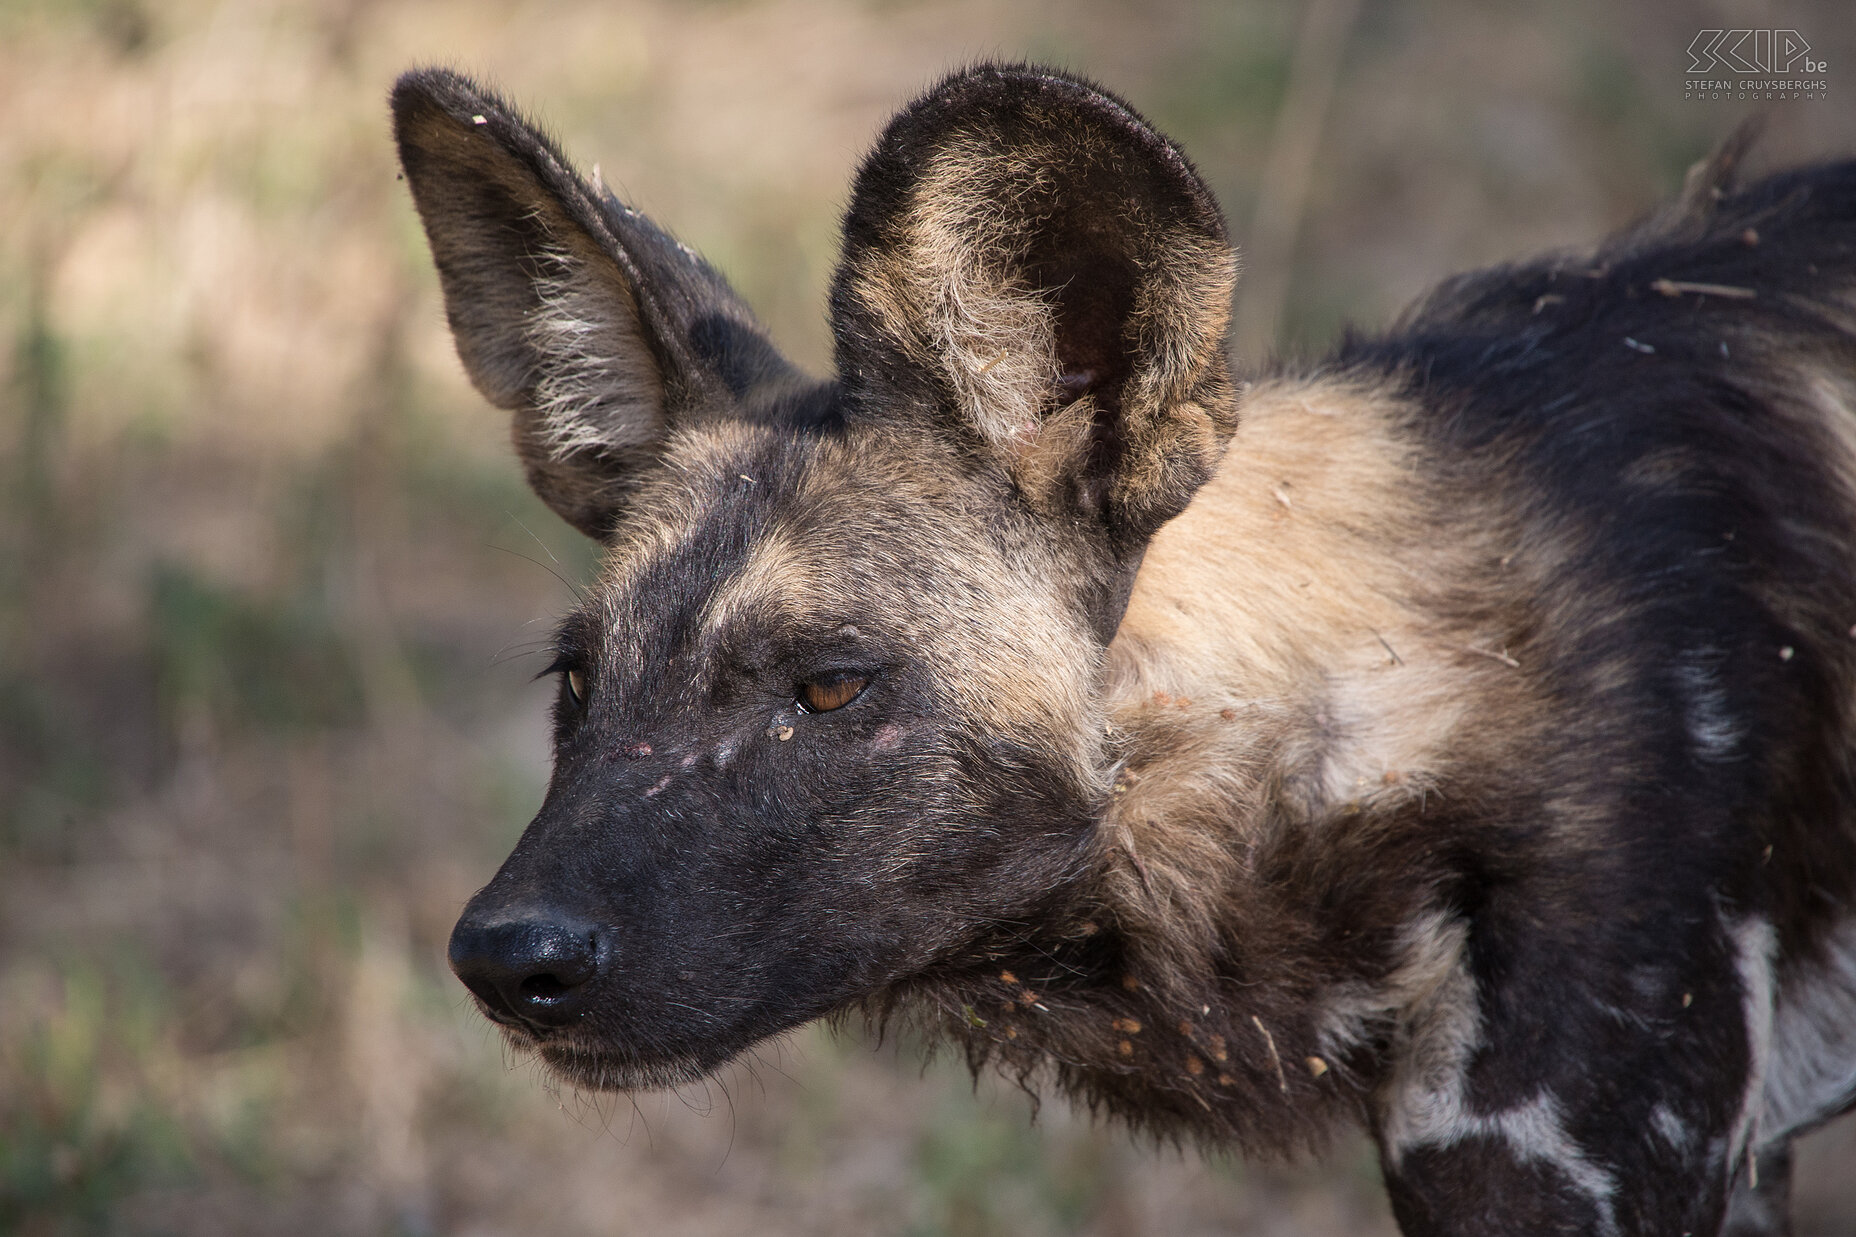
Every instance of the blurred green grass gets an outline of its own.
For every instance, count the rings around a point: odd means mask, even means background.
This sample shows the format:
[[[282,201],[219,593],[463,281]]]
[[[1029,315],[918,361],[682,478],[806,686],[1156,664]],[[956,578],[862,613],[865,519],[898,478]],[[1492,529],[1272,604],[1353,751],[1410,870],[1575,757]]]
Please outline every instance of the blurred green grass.
[[[980,56],[1054,58],[1120,89],[1188,147],[1245,237],[1294,61],[1297,12],[1275,5],[775,2],[500,5],[399,0],[0,0],[0,322],[0,1233],[994,1233],[1388,1232],[1370,1154],[1346,1140],[1323,1165],[1285,1170],[1139,1147],[1053,1101],[1043,1106],[902,1044],[807,1029],[680,1098],[557,1097],[529,1064],[511,1061],[442,965],[451,918],[500,860],[539,800],[547,770],[535,649],[596,560],[520,483],[502,417],[468,390],[451,352],[422,235],[394,174],[383,101],[394,72],[433,59],[484,71],[556,127],[574,155],[719,262],[803,364],[826,365],[823,296],[849,171],[888,112],[945,69]],[[1680,100],[1680,51],[1721,6],[1568,4],[1540,11],[1451,0],[1368,3],[1351,31],[1292,252],[1248,256],[1291,273],[1273,347],[1312,350],[1350,319],[1373,323],[1450,269],[1587,238],[1648,207],[1739,115]],[[1774,118],[1773,159],[1848,146],[1847,113],[1797,106]],[[1848,1141],[1828,1140],[1806,1185],[1806,1232],[1849,1214]],[[1802,4],[1795,24],[1845,65],[1856,35],[1841,3]]]

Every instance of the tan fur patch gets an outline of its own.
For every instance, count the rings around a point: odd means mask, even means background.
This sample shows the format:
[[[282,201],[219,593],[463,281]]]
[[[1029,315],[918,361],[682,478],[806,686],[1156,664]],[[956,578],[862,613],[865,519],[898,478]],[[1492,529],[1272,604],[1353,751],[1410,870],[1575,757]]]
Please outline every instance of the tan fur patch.
[[[1508,518],[1437,490],[1401,429],[1404,408],[1384,394],[1327,380],[1284,380],[1255,391],[1218,474],[1150,546],[1107,663],[1108,712],[1125,754],[1100,840],[1111,861],[1105,880],[1119,913],[1174,954],[1154,963],[1188,974],[1217,936],[1227,899],[1252,876],[1254,856],[1282,830],[1363,830],[1387,811],[1424,802],[1461,767],[1502,768],[1546,716],[1526,669],[1511,653],[1503,598],[1528,586],[1504,560]],[[1486,605],[1467,609],[1438,604],[1463,594],[1486,597]],[[1398,1005],[1397,993],[1370,998],[1381,1011]]]
[[[1025,228],[1030,221],[1008,207],[1015,198],[1049,194],[1059,152],[1024,150],[1001,152],[977,139],[949,144],[924,173],[906,224],[907,242],[895,248],[884,263],[862,273],[858,294],[888,327],[894,343],[918,363],[939,369],[961,401],[961,410],[987,440],[1013,454],[1020,440],[1035,433],[1057,375],[1054,328],[1047,300],[1024,282],[1017,266],[1026,245]]]
[[[1503,521],[1496,512],[1438,518],[1442,504],[1397,426],[1401,410],[1376,393],[1332,383],[1282,382],[1254,392],[1220,471],[1179,518],[1162,528],[1149,550],[1110,656],[1111,713],[1128,730],[1140,729],[1156,691],[1193,699],[1191,752],[1165,761],[1168,770],[1257,767],[1266,758],[1295,776],[1300,805],[1311,817],[1353,802],[1423,795],[1470,714],[1533,715],[1525,683],[1507,651],[1512,635],[1496,626],[1459,627],[1436,615],[1435,598],[1481,579],[1499,596]],[[1133,795],[1123,810],[1154,821],[1171,814],[1148,795]],[[1177,786],[1171,774],[1143,779],[1151,787]]]
[[[789,530],[777,527],[768,530],[756,543],[747,564],[716,591],[698,624],[704,632],[715,632],[748,616],[773,613],[801,621],[811,617],[820,622],[829,621],[834,605],[841,614],[846,600],[826,587],[826,574],[810,549]]]

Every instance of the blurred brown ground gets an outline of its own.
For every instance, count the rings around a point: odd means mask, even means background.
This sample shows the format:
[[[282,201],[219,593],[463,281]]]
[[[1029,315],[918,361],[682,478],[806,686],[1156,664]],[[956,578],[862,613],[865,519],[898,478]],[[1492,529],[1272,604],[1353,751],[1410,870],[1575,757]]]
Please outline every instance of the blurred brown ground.
[[[589,549],[521,489],[501,418],[470,390],[450,349],[428,254],[391,160],[383,95],[400,69],[437,60],[487,75],[554,128],[577,159],[717,261],[803,364],[824,366],[823,294],[849,171],[889,112],[946,69],[981,56],[1054,60],[1111,84],[1183,142],[1221,194],[1240,240],[1256,235],[1244,353],[1318,347],[1348,319],[1374,325],[1442,274],[1505,256],[1588,240],[1651,206],[1746,108],[1683,99],[1684,50],[1702,27],[1796,27],[1830,65],[1831,100],[1777,103],[1760,157],[1769,165],[1856,147],[1856,17],[1845,0],[1631,4],[1582,0],[1541,9],[1463,0],[1329,0],[1315,21],[1290,6],[1218,3],[715,2],[0,1],[0,1232],[178,1234],[1354,1234],[1391,1230],[1365,1143],[1344,1137],[1322,1163],[1282,1169],[1146,1147],[1049,1102],[1033,1127],[1024,1097],[901,1047],[808,1028],[707,1088],[633,1101],[559,1094],[526,1063],[508,1061],[441,961],[452,916],[498,862],[537,803],[547,770],[536,646],[591,565]],[[1801,1233],[1856,1232],[1856,1139],[1846,1122],[1814,1138],[1799,1167]]]

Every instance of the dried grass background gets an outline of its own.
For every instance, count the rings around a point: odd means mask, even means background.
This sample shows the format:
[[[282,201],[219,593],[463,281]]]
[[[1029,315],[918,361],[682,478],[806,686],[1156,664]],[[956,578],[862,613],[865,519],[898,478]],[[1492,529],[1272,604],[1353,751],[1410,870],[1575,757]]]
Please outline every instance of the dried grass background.
[[[898,1046],[803,1030],[706,1088],[634,1101],[563,1094],[504,1052],[442,965],[449,924],[537,806],[547,769],[535,646],[592,562],[588,547],[522,490],[502,419],[468,388],[452,352],[424,242],[392,162],[383,97],[398,70],[437,60],[484,74],[535,111],[587,167],[713,257],[806,366],[824,366],[823,294],[849,171],[890,112],[944,70],[978,57],[1036,57],[1085,71],[1126,94],[1186,146],[1221,194],[1251,266],[1239,299],[1243,358],[1320,345],[1347,319],[1374,324],[1442,274],[1507,255],[1591,239],[1654,203],[1746,109],[1683,99],[1684,50],[1701,27],[1796,27],[1830,63],[1831,100],[1777,103],[1762,157],[1773,163],[1856,147],[1856,19],[1845,1],[1517,5],[1466,0],[1319,0],[1315,7],[1166,0],[1145,5],[807,0],[618,3],[394,0],[0,0],[0,1232],[28,1234],[1133,1234],[1390,1232],[1370,1152],[1345,1138],[1324,1162],[1285,1170],[1139,1146],[1049,1103],[1033,1126],[1024,1097]],[[1856,1139],[1837,1125],[1809,1143],[1800,1168],[1801,1232],[1856,1232]]]

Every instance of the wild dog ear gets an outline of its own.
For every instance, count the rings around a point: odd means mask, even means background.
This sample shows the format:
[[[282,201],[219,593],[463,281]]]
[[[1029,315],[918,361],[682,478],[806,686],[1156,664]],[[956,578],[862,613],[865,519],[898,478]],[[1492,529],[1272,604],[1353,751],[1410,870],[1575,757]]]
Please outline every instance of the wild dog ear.
[[[393,88],[392,111],[400,158],[435,257],[459,354],[473,382],[490,401],[514,412],[514,440],[534,490],[565,519],[595,539],[610,536],[640,467],[658,448],[672,421],[706,407],[736,407],[798,379],[718,272],[647,220],[574,172],[553,142],[495,95],[457,73],[428,68],[403,75]]]
[[[1215,200],[1184,156],[1122,101],[1090,85],[1029,67],[985,66],[952,76],[896,117],[859,173],[845,225],[844,257],[831,294],[837,356],[853,416],[952,416],[1000,458],[1031,505],[1051,515],[1082,513],[1103,520],[1120,548],[1138,547],[1208,479],[1235,425],[1235,404],[1224,348],[1237,263]]]

